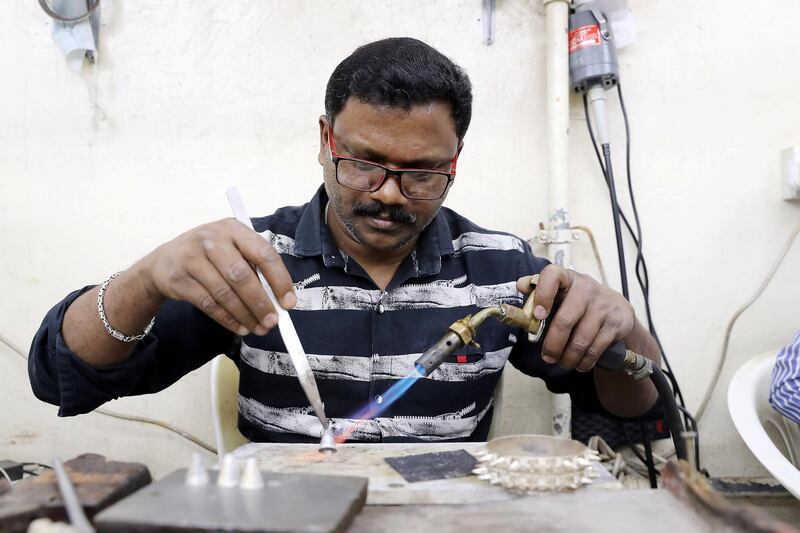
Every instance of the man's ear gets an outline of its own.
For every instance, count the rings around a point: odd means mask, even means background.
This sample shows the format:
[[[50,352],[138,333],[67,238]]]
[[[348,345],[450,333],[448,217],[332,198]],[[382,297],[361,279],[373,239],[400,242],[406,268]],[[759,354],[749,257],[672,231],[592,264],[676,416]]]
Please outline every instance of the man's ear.
[[[460,157],[460,154],[464,146],[464,144],[463,140],[460,140],[458,144],[457,151],[457,153]]]
[[[319,119],[320,137],[320,143],[318,157],[318,162],[324,166],[326,161],[328,158],[328,149],[329,145],[328,136],[330,135],[331,129],[330,119],[325,115],[321,115]]]

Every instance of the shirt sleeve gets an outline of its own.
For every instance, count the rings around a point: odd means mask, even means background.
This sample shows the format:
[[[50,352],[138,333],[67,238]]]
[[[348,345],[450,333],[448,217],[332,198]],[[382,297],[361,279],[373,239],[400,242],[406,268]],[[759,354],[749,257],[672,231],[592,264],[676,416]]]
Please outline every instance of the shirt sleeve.
[[[65,343],[61,329],[66,310],[79,296],[93,287],[89,286],[71,293],[48,312],[33,340],[28,358],[28,372],[34,395],[41,400],[59,406],[58,416],[71,416],[88,412],[108,401],[120,397],[158,392],[221,353],[229,353],[235,336],[188,303],[170,300],[165,303],[157,314],[154,327],[146,337],[137,343],[130,357],[125,363],[96,369],[78,357]]]
[[[520,337],[509,355],[509,362],[524,374],[542,379],[551,392],[557,394],[569,393],[572,403],[581,411],[587,413],[597,413],[614,420],[632,420],[622,418],[607,411],[599,400],[595,385],[593,372],[579,372],[573,369],[565,369],[557,365],[546,363],[541,359],[541,340],[536,343],[529,342],[526,333],[521,332]],[[525,242],[525,263],[519,277],[538,273],[550,263],[545,259],[534,256],[528,244]],[[633,420],[639,421],[658,420],[664,416],[659,401],[649,410]]]
[[[772,407],[786,417],[800,424],[800,332],[798,332],[793,341],[779,351],[772,374],[772,381],[769,400]]]

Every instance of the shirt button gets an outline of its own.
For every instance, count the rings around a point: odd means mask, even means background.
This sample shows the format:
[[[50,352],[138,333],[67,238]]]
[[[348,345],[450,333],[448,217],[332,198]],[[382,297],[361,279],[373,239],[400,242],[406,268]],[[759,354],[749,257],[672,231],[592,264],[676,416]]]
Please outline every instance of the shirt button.
[[[375,398],[375,402],[380,405],[383,401],[383,399],[381,395],[377,395]]]
[[[383,314],[385,310],[383,304],[381,303],[379,303],[377,307],[377,310],[379,314]]]

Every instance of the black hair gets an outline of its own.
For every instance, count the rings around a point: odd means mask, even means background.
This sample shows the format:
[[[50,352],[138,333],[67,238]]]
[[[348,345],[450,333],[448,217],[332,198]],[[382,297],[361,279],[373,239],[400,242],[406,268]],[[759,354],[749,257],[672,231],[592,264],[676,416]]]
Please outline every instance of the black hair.
[[[325,110],[332,123],[350,97],[354,97],[364,103],[409,109],[413,106],[438,101],[450,104],[451,114],[459,140],[463,139],[471,119],[472,91],[468,76],[461,68],[434,48],[417,39],[403,37],[385,39],[361,46],[335,68],[328,82],[325,98]]]

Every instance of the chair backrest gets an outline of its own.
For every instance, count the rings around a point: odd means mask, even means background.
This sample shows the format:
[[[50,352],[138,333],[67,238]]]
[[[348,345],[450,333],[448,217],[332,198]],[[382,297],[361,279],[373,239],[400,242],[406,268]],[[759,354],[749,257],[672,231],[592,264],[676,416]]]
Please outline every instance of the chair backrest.
[[[728,389],[728,406],[731,417],[738,432],[750,450],[768,471],[788,490],[796,497],[800,499],[800,471],[798,467],[800,456],[800,427],[775,411],[768,403],[772,372],[777,354],[777,349],[759,355],[746,362],[733,376]]]
[[[235,363],[225,355],[219,355],[212,361],[211,372],[211,396],[212,418],[218,454],[221,462],[222,457],[248,441],[239,431],[237,426],[238,416],[238,403],[239,371]]]

